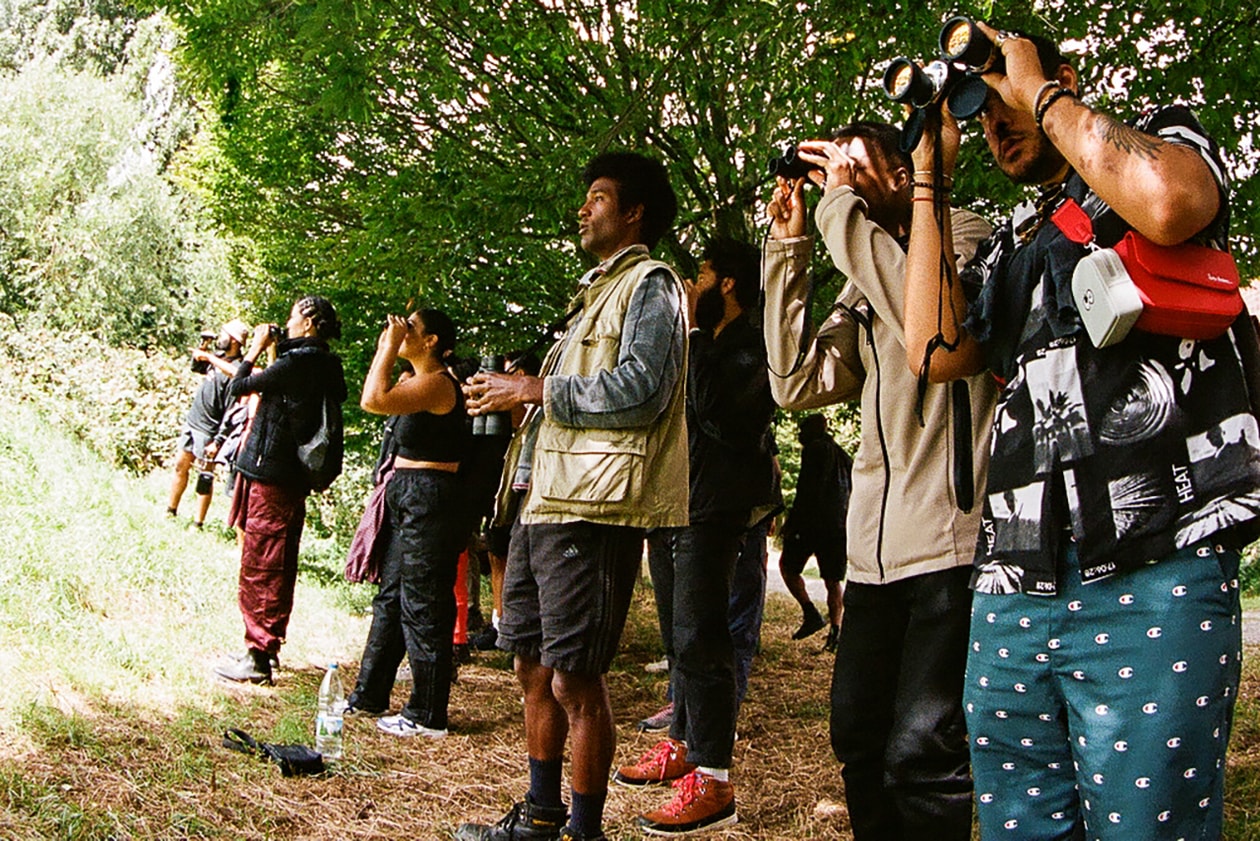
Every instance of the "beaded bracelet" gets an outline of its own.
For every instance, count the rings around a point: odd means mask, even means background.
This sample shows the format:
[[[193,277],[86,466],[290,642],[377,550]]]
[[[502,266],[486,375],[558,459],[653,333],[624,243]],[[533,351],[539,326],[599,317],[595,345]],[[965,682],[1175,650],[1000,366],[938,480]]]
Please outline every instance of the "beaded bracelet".
[[[914,171],[913,178],[916,185],[920,183],[920,179],[930,182],[934,180],[934,173],[931,171]],[[945,187],[949,188],[953,186],[953,178],[950,176],[944,176],[941,181]]]
[[[1035,118],[1038,128],[1044,131],[1043,123],[1049,108],[1059,99],[1065,96],[1075,97],[1076,95],[1070,88],[1060,87],[1046,97],[1040,108],[1035,114]]]
[[[1032,101],[1033,107],[1032,111],[1035,115],[1041,111],[1042,99],[1051,88],[1062,88],[1061,82],[1057,80],[1048,80],[1039,87]]]
[[[915,181],[912,186],[916,189],[927,189],[935,192],[938,188],[935,184],[926,182]],[[952,185],[946,184],[940,188],[942,192],[948,192]]]

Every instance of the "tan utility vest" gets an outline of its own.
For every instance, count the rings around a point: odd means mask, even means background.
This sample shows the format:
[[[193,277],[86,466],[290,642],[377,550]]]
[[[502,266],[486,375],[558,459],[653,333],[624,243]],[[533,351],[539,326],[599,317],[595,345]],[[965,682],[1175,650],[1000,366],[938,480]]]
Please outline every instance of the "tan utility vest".
[[[524,524],[583,521],[648,528],[688,524],[689,481],[688,450],[685,414],[685,364],[665,410],[649,425],[633,428],[605,429],[563,426],[544,415],[540,420],[532,464],[531,483],[521,507],[520,518]],[[617,261],[607,274],[597,277],[583,293],[583,307],[579,321],[570,330],[570,335],[553,347],[544,364],[544,374],[589,376],[616,367],[620,352],[622,327],[633,292],[649,273],[660,268],[670,274],[681,313],[683,305],[682,286],[672,268],[641,253],[632,253]],[[515,441],[503,473],[505,482],[510,482],[515,472]],[[527,421],[518,432],[519,438],[532,424]]]

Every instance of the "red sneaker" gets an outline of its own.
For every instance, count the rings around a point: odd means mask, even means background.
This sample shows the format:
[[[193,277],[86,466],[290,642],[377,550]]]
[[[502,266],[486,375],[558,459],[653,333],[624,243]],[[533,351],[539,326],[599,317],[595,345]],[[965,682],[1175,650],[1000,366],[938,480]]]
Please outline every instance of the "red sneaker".
[[[729,782],[720,781],[697,770],[678,779],[672,784],[676,791],[674,798],[660,809],[639,817],[637,822],[644,832],[650,835],[689,835],[732,825],[738,822],[736,811],[733,785]]]
[[[672,781],[692,772],[696,766],[686,761],[686,745],[680,742],[666,738],[647,751],[635,765],[621,766],[613,776],[614,782],[631,787],[638,787]]]

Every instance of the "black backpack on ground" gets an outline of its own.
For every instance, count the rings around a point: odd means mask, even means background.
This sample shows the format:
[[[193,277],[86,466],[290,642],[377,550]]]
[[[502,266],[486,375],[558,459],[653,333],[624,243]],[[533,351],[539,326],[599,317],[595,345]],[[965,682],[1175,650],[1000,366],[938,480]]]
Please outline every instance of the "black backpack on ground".
[[[247,754],[252,754],[271,761],[280,767],[283,776],[314,775],[323,774],[326,770],[322,754],[304,745],[296,744],[279,744],[258,742],[240,729],[233,728],[224,732],[222,743],[224,747]]]

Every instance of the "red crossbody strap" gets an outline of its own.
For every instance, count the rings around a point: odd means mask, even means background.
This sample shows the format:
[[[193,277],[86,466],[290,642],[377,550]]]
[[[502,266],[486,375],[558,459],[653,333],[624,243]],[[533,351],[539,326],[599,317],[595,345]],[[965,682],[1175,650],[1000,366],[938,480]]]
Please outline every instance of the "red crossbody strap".
[[[1094,238],[1092,220],[1079,204],[1073,198],[1067,198],[1051,216],[1051,220],[1069,240],[1081,245],[1089,244]]]

